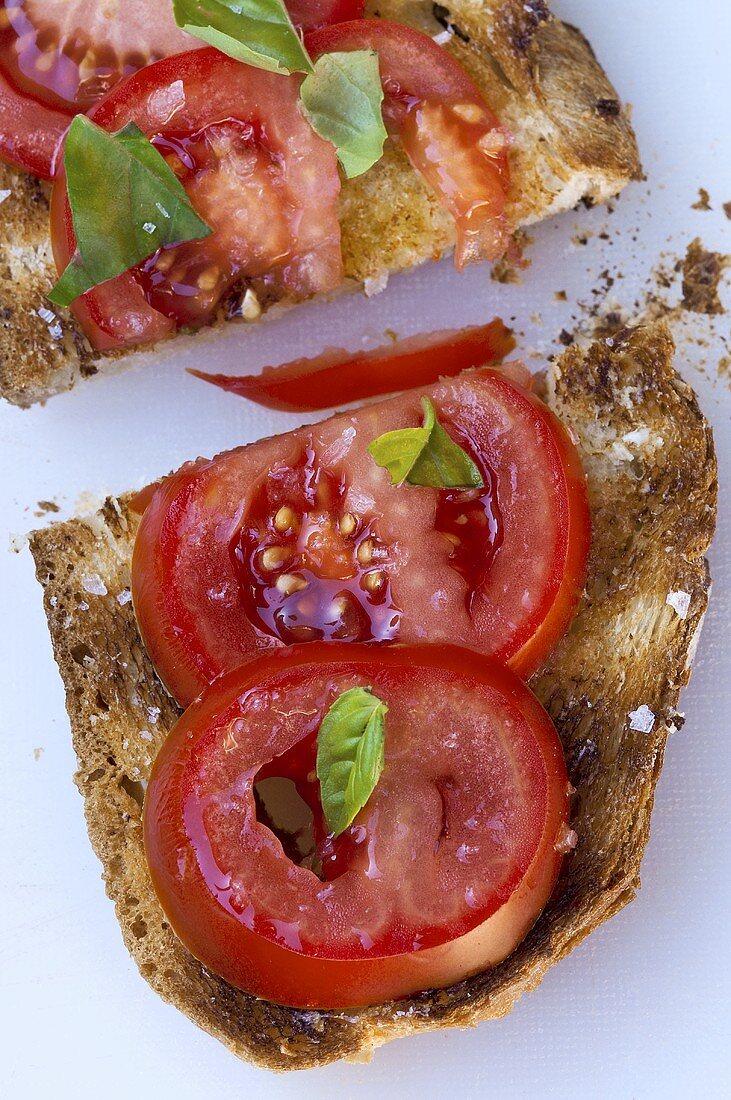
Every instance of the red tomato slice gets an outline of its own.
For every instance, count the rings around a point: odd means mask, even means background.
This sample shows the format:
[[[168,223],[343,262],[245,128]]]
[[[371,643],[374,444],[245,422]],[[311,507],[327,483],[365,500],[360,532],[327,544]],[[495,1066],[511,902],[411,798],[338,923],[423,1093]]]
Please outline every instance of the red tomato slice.
[[[497,318],[489,324],[416,336],[356,355],[341,348],[332,348],[315,358],[303,358],[275,367],[265,367],[261,375],[233,376],[188,370],[195,376],[266,407],[286,411],[311,411],[329,408],[388,393],[433,383],[441,377],[451,377],[467,369],[498,362],[515,347],[512,332]],[[523,382],[529,384],[530,374],[524,370]]]
[[[299,647],[232,672],[215,683],[180,719],[157,756],[145,800],[144,840],[153,883],[172,928],[196,958],[233,985],[270,1000],[299,1007],[330,1008],[371,1004],[454,983],[494,965],[511,953],[533,925],[556,883],[567,833],[567,779],[561,745],[548,716],[533,695],[510,672],[473,653],[451,647],[380,648],[314,645]],[[368,685],[387,705],[384,772],[364,808],[339,838],[325,836],[317,780],[312,777],[317,729],[327,709],[342,691]],[[314,824],[295,835],[277,827],[257,785],[274,777],[293,783]],[[335,849],[339,858],[328,874],[315,873]]]
[[[525,677],[540,665],[569,625],[582,588],[589,538],[589,520],[584,476],[578,456],[560,423],[540,401],[501,374],[488,368],[331,419],[185,466],[159,485],[146,509],[137,536],[132,565],[132,595],[143,639],[164,683],[185,706],[215,677],[266,650],[301,641],[455,642],[507,663]],[[368,454],[367,445],[384,431],[422,424],[420,393],[429,394],[446,429],[469,451],[482,470],[485,488],[465,491],[391,485],[390,477]]]
[[[201,42],[183,32],[175,23],[171,0],[43,0],[0,0],[0,157],[45,178],[53,177],[62,138],[73,115],[89,109],[121,79],[160,58],[199,47]],[[334,22],[362,16],[363,0],[293,0],[287,5],[294,22],[306,31]]]
[[[74,113],[86,111],[120,79],[159,58],[193,48],[197,43],[175,25],[171,0],[124,0],[104,0],[1,0],[0,5],[0,156],[46,179],[53,176],[62,137]]]
[[[89,115],[101,127],[114,132],[133,120],[161,151],[184,185],[194,207],[215,232],[210,237],[161,249],[142,265],[84,294],[71,308],[97,348],[124,347],[160,338],[177,325],[200,325],[211,319],[226,296],[239,296],[242,288],[254,279],[258,288],[298,299],[335,288],[343,279],[337,207],[340,185],[334,148],[315,134],[299,108],[299,77],[285,77],[243,65],[213,49],[200,49],[156,62],[121,82]],[[57,268],[62,272],[76,246],[63,176],[54,185],[52,235]]]
[[[384,93],[383,118],[390,133],[398,137],[415,169],[421,173],[456,220],[457,236],[455,259],[457,267],[482,259],[494,260],[504,254],[509,242],[509,230],[503,213],[510,179],[507,153],[510,137],[487,104],[478,88],[448,52],[427,36],[403,25],[379,19],[351,21],[306,35],[306,46],[314,58],[329,52],[371,49],[378,51]]]

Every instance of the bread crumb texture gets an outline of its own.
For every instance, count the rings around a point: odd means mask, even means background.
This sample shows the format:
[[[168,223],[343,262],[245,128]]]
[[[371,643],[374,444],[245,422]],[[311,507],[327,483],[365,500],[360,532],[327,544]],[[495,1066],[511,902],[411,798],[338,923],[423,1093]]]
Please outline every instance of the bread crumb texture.
[[[31,543],[57,661],[63,677],[89,831],[127,946],[151,987],[238,1055],[273,1070],[302,1069],[342,1058],[362,1058],[389,1039],[436,1027],[463,1027],[507,1014],[521,994],[537,986],[546,972],[590,932],[630,900],[639,886],[639,864],[648,838],[652,802],[668,732],[682,724],[677,709],[680,687],[686,682],[708,596],[709,579],[705,556],[715,524],[716,466],[711,433],[692,391],[672,369],[673,342],[666,324],[660,323],[596,343],[586,351],[569,347],[545,380],[545,398],[577,439],[587,473],[593,521],[593,539],[586,590],[573,627],[531,684],[557,724],[574,788],[572,822],[579,843],[566,862],[560,886],[533,930],[512,956],[496,968],[444,990],[352,1012],[300,1011],[258,1000],[236,990],[201,966],[175,938],[155,898],[142,849],[141,807],[152,760],[179,713],[155,675],[140,638],[129,598],[131,555],[137,520],[124,500],[110,500],[90,519],[58,523],[32,535]]]
[[[552,18],[543,0],[455,0],[447,7],[418,0],[371,0],[369,14],[410,24],[430,35],[443,31],[445,21],[460,28],[446,46],[473,77],[500,118],[516,137],[511,152],[512,185],[507,214],[514,229],[573,207],[582,198],[598,203],[618,193],[630,180],[640,178],[641,170],[633,130],[614,90],[580,32]],[[48,234],[49,187],[12,168],[0,164],[0,216],[3,230],[0,242],[0,396],[24,407],[72,386],[77,380],[125,357],[93,351],[68,310],[50,306],[45,295],[56,279]],[[343,182],[340,211],[346,287],[380,284],[388,275],[440,257],[454,247],[454,223],[397,146],[389,140],[382,160],[361,177]],[[251,314],[232,305],[242,302],[247,286],[241,285],[223,306],[216,323],[251,323]],[[260,303],[264,314],[278,303],[269,296]],[[204,337],[180,333],[174,339],[188,341]]]

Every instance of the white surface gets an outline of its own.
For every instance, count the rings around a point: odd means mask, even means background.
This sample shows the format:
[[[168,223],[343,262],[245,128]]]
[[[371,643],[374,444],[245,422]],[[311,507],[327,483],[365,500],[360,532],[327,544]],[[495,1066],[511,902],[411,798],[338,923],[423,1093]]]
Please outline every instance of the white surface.
[[[576,950],[506,1019],[469,1032],[438,1033],[386,1046],[367,1067],[343,1065],[279,1079],[240,1063],[153,994],[127,957],[85,833],[62,694],[28,552],[0,554],[5,629],[0,636],[4,688],[0,975],[1,1090],[9,1097],[191,1098],[206,1095],[285,1097],[431,1096],[672,1098],[728,1095],[731,1064],[728,942],[731,768],[728,743],[731,565],[728,496],[723,495],[712,564],[716,585],[691,687],[682,701],[689,720],[670,741],[638,900]],[[553,352],[560,327],[573,328],[572,303],[588,299],[602,269],[623,273],[611,292],[630,308],[662,250],[681,255],[696,234],[710,247],[731,254],[731,226],[720,206],[731,199],[731,146],[729,142],[731,11],[726,0],[681,4],[658,0],[556,0],[555,10],[584,29],[622,94],[631,101],[649,181],[629,189],[610,218],[602,209],[566,217],[537,229],[523,286],[497,286],[482,268],[458,277],[448,263],[394,282],[372,302],[357,300],[297,312],[281,323],[233,338],[205,364],[219,371],[245,359],[250,368],[330,343],[379,339],[387,326],[402,333],[480,321],[496,313],[517,318],[522,354]],[[186,376],[175,361],[90,382],[30,413],[0,407],[2,516],[8,531],[19,535],[36,525],[35,501],[54,498],[68,514],[84,489],[100,494],[140,485],[197,453],[207,453],[292,424],[296,418],[265,414]],[[684,328],[680,365],[715,425],[724,494],[729,470],[730,381],[715,378],[729,317],[711,325],[699,318],[695,331],[711,345],[697,346]],[[611,233],[610,242],[592,237],[584,248],[570,243],[578,226]],[[709,190],[713,212],[691,211],[699,185]],[[567,289],[568,303],[553,300],[558,289]]]

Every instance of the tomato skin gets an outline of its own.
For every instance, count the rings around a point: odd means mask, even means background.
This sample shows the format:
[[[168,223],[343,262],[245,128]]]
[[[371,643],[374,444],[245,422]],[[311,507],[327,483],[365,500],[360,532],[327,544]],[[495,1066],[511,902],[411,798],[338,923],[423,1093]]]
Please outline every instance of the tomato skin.
[[[370,524],[383,547],[382,574],[389,579],[389,599],[397,611],[396,631],[371,634],[376,640],[395,639],[405,642],[448,640],[473,647],[529,676],[548,656],[574,616],[583,586],[590,533],[586,486],[578,455],[556,417],[536,398],[498,371],[485,369],[427,390],[446,424],[469,449],[486,474],[487,512],[476,502],[469,503],[482,527],[465,526],[460,540],[460,495],[442,523],[439,490],[392,486],[387,474],[375,467],[365,445],[385,430],[413,425],[421,415],[417,391],[269,440],[188,465],[165,480],[149,500],[135,542],[132,569],[132,594],[141,634],[161,678],[180,703],[186,706],[216,675],[292,638],[262,627],[250,616],[246,581],[234,560],[243,526],[261,531],[259,547],[286,545],[291,539],[272,530],[273,513],[285,503],[302,516],[301,538],[319,506],[305,503],[297,486],[271,498],[270,518],[252,514],[253,501],[261,486],[274,486],[294,468],[307,440],[315,440],[317,453],[326,457],[343,437],[351,440],[346,464],[332,470],[347,481],[347,497],[327,506],[337,520],[343,508],[360,517],[359,524]],[[253,601],[270,600],[257,578],[251,575]],[[455,559],[454,535],[469,549],[466,563]],[[339,550],[354,555],[357,545],[335,534]],[[357,587],[362,608],[362,580],[357,575],[341,587]],[[364,641],[358,629],[335,635]],[[497,514],[490,518],[492,492],[496,492]],[[294,559],[299,542],[291,551],[295,575],[302,567]],[[322,590],[318,582],[302,596]],[[299,596],[285,598],[297,608]],[[319,570],[321,576],[345,575]],[[535,525],[543,531],[536,543]]]
[[[304,31],[312,31],[328,25],[361,18],[364,12],[365,0],[288,0],[286,6],[293,23]]]
[[[587,494],[586,477],[580,458],[566,428],[548,409],[551,427],[564,471],[567,499],[569,503],[565,526],[565,555],[561,569],[556,571],[557,589],[549,612],[540,625],[509,658],[509,665],[516,674],[527,680],[545,661],[566,633],[577,612],[586,574],[591,541],[591,516]],[[533,401],[539,400],[531,394]]]
[[[71,307],[90,340],[103,351],[157,341],[181,324],[196,327],[213,319],[224,296],[248,279],[259,279],[278,296],[284,294],[295,300],[336,288],[343,278],[337,208],[340,184],[334,147],[316,136],[299,109],[299,78],[282,76],[246,66],[208,47],[162,59],[118,83],[88,116],[104,129],[115,132],[132,121],[172,159],[195,208],[215,231],[208,237],[163,249],[139,266],[83,294]],[[59,274],[73,254],[76,244],[63,175],[55,182],[52,206],[52,243]],[[183,147],[189,139],[196,155],[189,166],[168,149]],[[213,274],[210,286],[203,281]]]
[[[31,99],[15,87],[9,77],[0,68],[0,158],[45,180],[53,178],[65,133],[73,115]]]
[[[189,368],[192,375],[268,408],[286,411],[316,411],[436,382],[440,377],[452,377],[463,370],[498,362],[516,346],[512,334],[497,318],[489,324],[413,337],[359,354],[334,348],[313,359],[303,358],[275,367],[265,367],[261,374],[244,376],[214,375]]]
[[[306,1008],[341,1008],[368,1005],[451,984],[497,963],[509,954],[530,930],[555,886],[563,857],[557,845],[568,820],[567,778],[561,746],[548,716],[533,695],[506,670],[470,652],[452,647],[393,647],[376,651],[358,645],[310,645],[279,652],[221,677],[179,720],[157,756],[145,799],[143,828],[146,853],[154,887],[173,929],[196,958],[233,985],[275,1002]],[[214,883],[221,878],[195,824],[199,801],[197,771],[210,724],[229,712],[230,705],[261,685],[294,683],[298,675],[325,679],[335,670],[389,684],[391,692],[410,691],[410,683],[444,676],[469,691],[498,692],[518,724],[526,721],[543,764],[546,789],[541,803],[542,825],[528,866],[505,901],[494,900],[484,918],[462,935],[450,935],[447,927],[436,945],[398,954],[384,954],[369,944],[354,945],[349,956],[330,957],[330,944],[285,946],[246,909],[238,916],[220,900]],[[266,918],[267,927],[278,918],[273,910]],[[215,798],[215,788],[209,787],[205,799]]]
[[[413,166],[425,179],[455,219],[456,233],[455,263],[458,269],[483,259],[494,260],[505,254],[510,242],[510,231],[504,212],[510,180],[508,148],[512,138],[493,113],[479,89],[449,52],[428,36],[401,24],[379,19],[363,19],[331,26],[306,35],[306,45],[314,59],[328,52],[373,49],[377,51],[384,93],[383,118],[390,135],[398,138]]]

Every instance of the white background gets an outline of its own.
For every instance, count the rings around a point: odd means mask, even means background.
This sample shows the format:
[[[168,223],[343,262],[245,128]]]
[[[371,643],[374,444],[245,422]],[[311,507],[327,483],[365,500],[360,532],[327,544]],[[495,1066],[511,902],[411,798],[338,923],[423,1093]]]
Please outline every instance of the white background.
[[[728,1095],[731,1064],[729,929],[730,892],[729,605],[731,586],[728,497],[721,496],[720,528],[711,559],[716,585],[691,687],[683,699],[688,723],[670,740],[638,899],[563,962],[508,1018],[468,1032],[435,1033],[383,1047],[368,1066],[343,1065],[278,1078],[240,1063],[147,988],[126,953],[86,837],[62,695],[28,551],[12,552],[9,540],[36,525],[36,501],[54,499],[70,515],[84,490],[100,494],[138,486],[184,461],[292,425],[296,418],[251,411],[244,402],[187,377],[175,358],[90,382],[30,413],[0,407],[2,506],[8,549],[0,549],[4,628],[0,634],[4,710],[0,826],[0,1032],[5,1050],[0,1063],[0,1091],[11,1097],[191,1098],[206,1095],[289,1097],[433,1096],[666,1098]],[[447,263],[395,280],[380,297],[307,308],[277,324],[230,336],[214,350],[199,348],[194,360],[211,370],[250,369],[334,344],[380,342],[387,327],[403,333],[481,321],[496,313],[517,319],[523,356],[551,354],[560,328],[574,329],[577,300],[589,300],[599,272],[622,273],[611,293],[630,310],[662,252],[683,256],[688,240],[699,234],[706,245],[731,254],[731,225],[720,205],[731,200],[731,6],[724,0],[680,4],[661,0],[556,0],[555,11],[584,29],[623,96],[631,102],[649,182],[628,189],[611,218],[602,210],[572,214],[537,229],[523,286],[497,286],[483,268],[458,276]],[[715,428],[724,491],[729,468],[731,381],[715,377],[730,319],[724,315],[712,326],[704,317],[678,324],[679,367],[696,389]],[[712,212],[690,210],[700,185],[710,192]],[[594,234],[584,246],[572,243],[579,226]],[[567,304],[553,299],[560,288],[568,292]],[[728,281],[721,296],[731,306]]]

